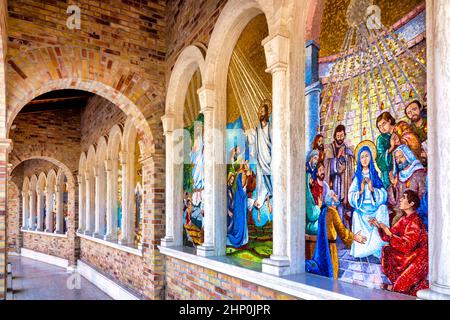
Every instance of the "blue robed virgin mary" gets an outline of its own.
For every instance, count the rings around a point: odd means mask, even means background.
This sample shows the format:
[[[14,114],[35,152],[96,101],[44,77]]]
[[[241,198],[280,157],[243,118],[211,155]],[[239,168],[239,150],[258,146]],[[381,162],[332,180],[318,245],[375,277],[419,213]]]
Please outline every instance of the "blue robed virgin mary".
[[[352,223],[352,232],[355,234],[359,232],[368,239],[365,244],[353,242],[350,253],[354,258],[365,258],[372,255],[380,259],[382,254],[382,247],[388,243],[382,241],[379,235],[377,227],[371,225],[369,221],[374,218],[383,223],[389,227],[389,216],[388,209],[386,205],[387,199],[387,193],[379,176],[374,163],[374,159],[372,149],[366,145],[359,150],[357,168],[353,181],[350,187],[348,196],[350,205],[354,208]],[[361,162],[361,157],[364,153],[368,154],[371,158],[367,169],[365,171]],[[373,192],[370,190],[369,185],[365,182],[363,192],[361,193],[361,186],[365,178],[372,180]]]
[[[233,214],[232,223],[228,231],[227,238],[227,246],[231,246],[235,248],[240,248],[247,244],[249,239],[248,235],[247,214],[247,207],[248,197],[245,189],[242,182],[242,178],[243,172],[241,172],[237,175],[236,182],[236,190],[233,205]]]

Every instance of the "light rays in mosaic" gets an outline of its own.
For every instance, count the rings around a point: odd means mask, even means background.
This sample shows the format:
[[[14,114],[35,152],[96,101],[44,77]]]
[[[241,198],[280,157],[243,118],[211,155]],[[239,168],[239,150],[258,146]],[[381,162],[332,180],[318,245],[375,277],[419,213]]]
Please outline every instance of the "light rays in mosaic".
[[[368,22],[350,23],[344,41],[327,78],[321,104],[322,132],[328,132],[327,141],[331,142],[335,127],[339,124],[358,127],[358,136],[352,138],[361,141],[367,139],[375,140],[377,134],[376,119],[379,114],[385,111],[389,111],[396,117],[400,118],[404,116],[404,106],[413,100],[418,100],[425,105],[425,94],[424,89],[412,80],[417,73],[426,74],[427,70],[424,57],[410,46],[392,30],[390,30],[378,20]]]

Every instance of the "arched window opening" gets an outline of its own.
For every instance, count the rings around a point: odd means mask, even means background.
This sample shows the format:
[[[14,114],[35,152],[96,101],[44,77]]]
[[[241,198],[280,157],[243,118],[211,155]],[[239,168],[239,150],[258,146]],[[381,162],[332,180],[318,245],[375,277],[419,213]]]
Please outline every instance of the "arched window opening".
[[[232,54],[228,72],[227,99],[227,133],[226,150],[228,167],[227,168],[227,254],[233,257],[250,260],[260,264],[264,258],[270,258],[272,251],[272,225],[273,215],[271,166],[272,130],[272,77],[266,71],[267,66],[264,48],[261,43],[268,35],[268,28],[265,16],[261,14],[250,21],[242,33]]]

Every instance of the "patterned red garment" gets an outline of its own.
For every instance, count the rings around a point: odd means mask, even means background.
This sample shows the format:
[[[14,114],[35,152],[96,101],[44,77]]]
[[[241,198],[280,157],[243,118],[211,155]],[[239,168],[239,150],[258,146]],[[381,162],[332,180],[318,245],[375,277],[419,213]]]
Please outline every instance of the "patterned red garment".
[[[390,238],[380,229],[378,230],[383,241],[390,242],[383,248],[382,263],[382,269],[393,285],[392,291],[409,295],[416,296],[418,291],[429,288],[427,279],[429,266],[428,263],[428,238],[427,231],[421,219],[417,213],[414,213],[409,216],[404,215],[390,230],[393,236]]]
[[[311,192],[314,199],[316,205],[318,205],[319,201],[318,200],[320,196],[323,196],[323,186],[320,186],[316,179],[315,179],[311,188]]]

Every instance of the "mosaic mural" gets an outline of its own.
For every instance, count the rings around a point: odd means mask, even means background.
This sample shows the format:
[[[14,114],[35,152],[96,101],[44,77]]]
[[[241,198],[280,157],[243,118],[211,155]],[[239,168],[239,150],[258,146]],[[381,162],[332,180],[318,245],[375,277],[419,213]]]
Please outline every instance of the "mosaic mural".
[[[227,175],[227,255],[259,263],[265,258],[269,258],[272,253],[272,181],[271,177],[272,119],[271,90],[271,77],[265,71],[266,67],[265,54],[261,42],[268,34],[267,25],[264,15],[260,15],[252,20],[244,30],[237,44],[232,56],[229,69],[228,80],[227,138],[226,147],[228,164]]]
[[[200,104],[198,98],[197,91],[201,86],[201,76],[199,71],[196,71],[192,78],[186,96],[183,116],[185,133],[188,135],[185,139],[184,153],[185,155],[183,175],[183,189],[184,193],[183,204],[183,242],[184,246],[196,247],[204,243],[204,203],[203,199],[204,183],[204,116],[200,112]]]
[[[369,25],[365,11],[374,2],[367,0],[344,1],[348,7],[338,15],[330,16],[325,9],[322,25],[329,26],[334,21],[344,29],[329,30],[326,38],[322,33],[318,47],[331,48],[329,41],[336,34],[345,33],[340,51],[334,56],[321,59],[318,65],[312,65],[307,72],[318,72],[322,84],[320,100],[309,97],[309,108],[316,108],[320,112],[310,112],[317,117],[308,121],[316,124],[311,132],[314,138],[307,154],[306,209],[306,268],[308,272],[356,284],[412,295],[428,287],[428,232],[426,76],[425,9],[424,2],[405,5],[380,12],[382,18]],[[383,22],[394,16],[402,20],[396,24],[396,29],[384,26]]]

